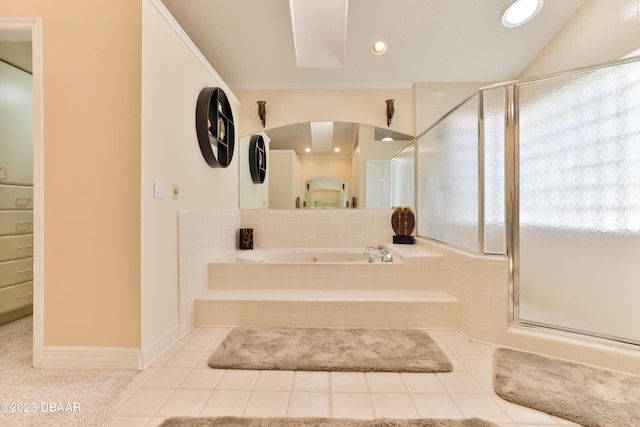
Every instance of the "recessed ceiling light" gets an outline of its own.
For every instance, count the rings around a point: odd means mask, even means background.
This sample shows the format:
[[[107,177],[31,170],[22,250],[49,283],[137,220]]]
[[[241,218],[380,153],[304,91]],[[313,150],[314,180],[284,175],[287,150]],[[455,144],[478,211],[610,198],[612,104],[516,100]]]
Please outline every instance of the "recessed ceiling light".
[[[518,27],[528,22],[536,16],[543,6],[543,0],[510,0],[502,15],[502,25],[508,28]]]
[[[395,140],[391,137],[383,137],[381,140],[381,141],[386,142],[391,142]]]
[[[341,148],[338,147],[334,148],[334,152],[338,153],[339,151],[340,153],[340,149]]]
[[[311,152],[311,150],[308,146],[306,149],[305,147],[305,152],[308,152],[306,153]]]
[[[385,42],[381,41],[377,41],[371,45],[371,52],[375,55],[380,55],[386,52],[387,48],[387,46]]]

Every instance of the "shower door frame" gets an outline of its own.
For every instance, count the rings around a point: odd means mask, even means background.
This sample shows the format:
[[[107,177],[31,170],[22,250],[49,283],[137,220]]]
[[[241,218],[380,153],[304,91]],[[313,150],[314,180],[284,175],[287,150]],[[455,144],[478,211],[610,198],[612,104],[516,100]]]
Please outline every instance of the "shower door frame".
[[[509,307],[508,316],[509,325],[522,328],[549,332],[559,335],[618,345],[630,345],[636,348],[640,346],[640,342],[629,338],[615,336],[543,322],[520,319],[520,234],[520,201],[519,160],[520,156],[519,119],[519,87],[530,83],[548,81],[589,73],[606,68],[640,61],[640,57],[632,57],[608,62],[589,67],[576,69],[529,79],[525,79],[491,86],[480,90],[505,86],[505,167],[505,249],[508,262]]]

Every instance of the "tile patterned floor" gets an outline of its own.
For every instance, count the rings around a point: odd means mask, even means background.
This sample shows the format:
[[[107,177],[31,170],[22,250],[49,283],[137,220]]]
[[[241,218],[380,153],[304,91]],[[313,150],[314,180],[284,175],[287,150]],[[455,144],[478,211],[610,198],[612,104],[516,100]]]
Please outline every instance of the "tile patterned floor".
[[[472,342],[457,330],[427,330],[454,364],[454,372],[433,374],[397,373],[339,373],[317,372],[215,370],[206,365],[209,356],[230,329],[226,328],[196,328],[155,361],[150,367],[139,373],[122,395],[111,422],[111,427],[156,426],[169,416],[210,416],[231,415],[240,416],[335,417],[367,419],[384,417],[395,418],[461,418],[480,417],[504,427],[542,427],[573,426],[577,424],[504,401],[492,392],[492,354],[496,347]]]

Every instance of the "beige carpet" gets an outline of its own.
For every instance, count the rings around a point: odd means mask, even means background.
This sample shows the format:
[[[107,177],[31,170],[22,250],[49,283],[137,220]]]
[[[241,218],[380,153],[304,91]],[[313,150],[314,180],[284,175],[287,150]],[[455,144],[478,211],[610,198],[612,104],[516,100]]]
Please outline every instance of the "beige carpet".
[[[549,413],[588,427],[640,427],[640,378],[624,374],[510,349],[498,349],[494,355],[494,389],[499,396],[508,401]]]
[[[121,370],[36,369],[32,368],[32,316],[28,316],[0,326],[0,404],[14,403],[13,412],[0,411],[0,427],[48,426],[108,426],[114,409],[121,393],[138,372]],[[62,412],[57,409],[70,409],[70,412]],[[51,411],[51,402],[55,411]],[[26,404],[18,407],[18,403]]]
[[[332,328],[257,328],[244,327],[233,329],[208,360],[209,367],[223,369],[287,370],[322,371],[382,372],[447,372],[452,370],[452,364],[427,332],[415,329],[354,329]]]
[[[159,427],[497,427],[497,425],[477,418],[456,420],[452,419],[387,419],[361,420],[326,418],[255,418],[233,417],[199,418],[195,417],[179,417],[166,419]]]

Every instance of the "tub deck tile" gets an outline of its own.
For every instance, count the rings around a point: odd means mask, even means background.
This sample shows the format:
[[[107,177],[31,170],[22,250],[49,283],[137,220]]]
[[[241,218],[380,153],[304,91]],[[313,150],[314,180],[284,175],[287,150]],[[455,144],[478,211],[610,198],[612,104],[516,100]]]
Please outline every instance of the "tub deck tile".
[[[202,300],[247,301],[254,301],[258,300],[267,301],[360,301],[383,302],[399,301],[416,302],[457,302],[456,298],[443,290],[379,290],[309,289],[207,289],[198,299]]]
[[[445,291],[437,290],[357,290],[251,289],[209,289],[195,301],[195,322],[197,326],[249,326],[254,325],[320,327],[425,327],[454,328],[458,326],[458,300]]]

